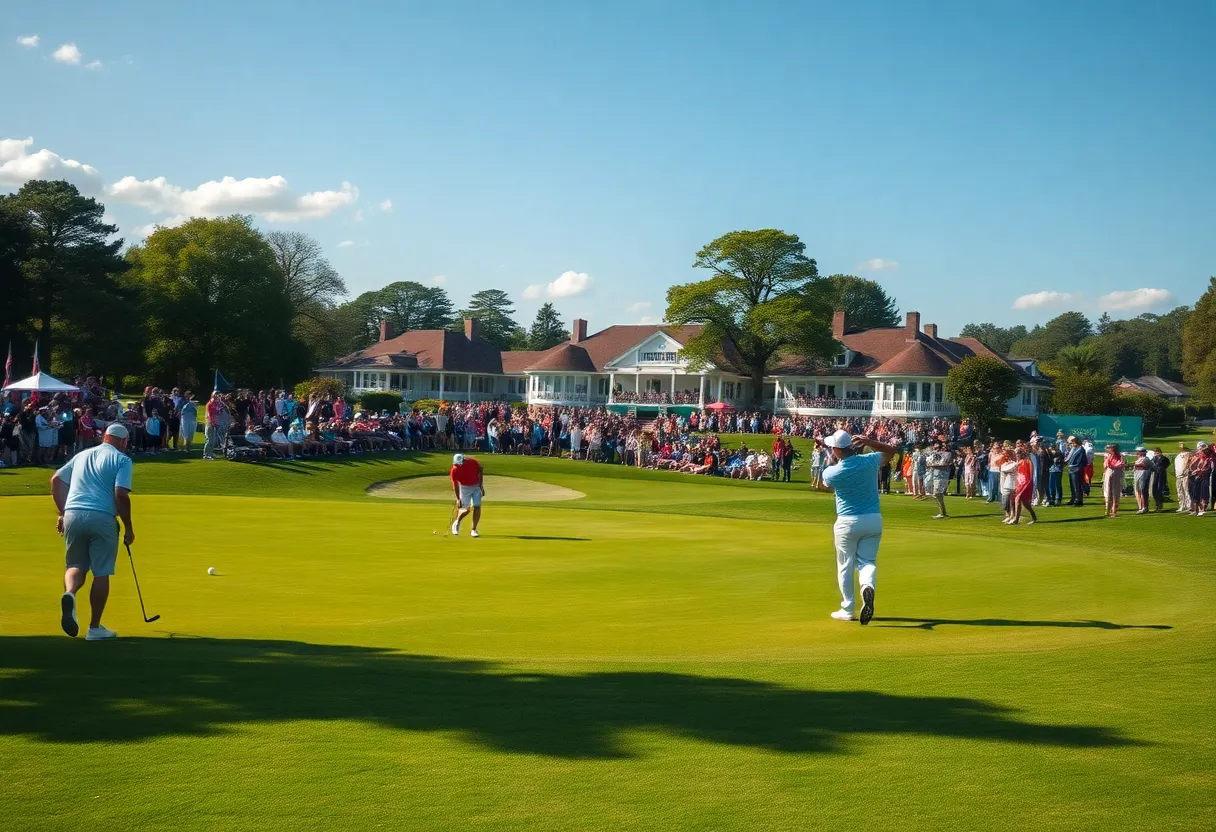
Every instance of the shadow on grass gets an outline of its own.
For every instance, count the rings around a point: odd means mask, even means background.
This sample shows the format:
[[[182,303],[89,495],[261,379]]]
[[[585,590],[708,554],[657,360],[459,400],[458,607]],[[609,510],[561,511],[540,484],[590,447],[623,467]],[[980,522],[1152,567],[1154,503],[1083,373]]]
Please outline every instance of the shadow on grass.
[[[299,642],[176,638],[132,638],[102,645],[59,637],[0,637],[0,735],[21,735],[56,743],[133,742],[164,736],[223,734],[244,724],[305,720],[354,720],[402,731],[447,732],[491,750],[573,759],[632,757],[626,734],[639,730],[785,753],[846,753],[860,737],[870,734],[929,736],[1076,748],[1104,748],[1140,744],[1101,726],[1040,724],[1022,720],[1014,709],[970,698],[901,696],[874,691],[822,691],[790,688],[763,682],[665,672],[519,673],[497,663],[407,654],[366,647],[313,645]]]
[[[538,541],[578,541],[583,542],[590,541],[590,538],[580,537],[556,536],[534,535],[502,535],[486,534],[481,537],[495,539],[508,539]]]
[[[1172,630],[1172,625],[1132,625],[1093,620],[1054,621],[1048,620],[1017,620],[993,618],[964,620],[957,619],[891,617],[874,617],[873,622],[895,622],[879,624],[879,626],[933,630],[938,626],[949,625],[1004,627],[1092,628],[1096,629],[1113,630],[1145,629],[1150,630]]]

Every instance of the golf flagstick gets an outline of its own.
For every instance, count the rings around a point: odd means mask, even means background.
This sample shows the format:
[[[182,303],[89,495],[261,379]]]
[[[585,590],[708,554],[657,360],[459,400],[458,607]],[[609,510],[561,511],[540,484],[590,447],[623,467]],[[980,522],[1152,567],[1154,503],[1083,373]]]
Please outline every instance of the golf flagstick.
[[[134,565],[132,553],[129,545],[126,545],[133,576],[135,583],[142,613],[145,623],[151,623],[156,621],[160,618],[160,614],[148,618],[145,608]]]

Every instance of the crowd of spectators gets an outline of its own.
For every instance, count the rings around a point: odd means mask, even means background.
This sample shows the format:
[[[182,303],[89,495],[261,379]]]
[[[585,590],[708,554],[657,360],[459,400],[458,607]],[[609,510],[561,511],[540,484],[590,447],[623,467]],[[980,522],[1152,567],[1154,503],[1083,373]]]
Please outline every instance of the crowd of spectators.
[[[82,393],[6,397],[0,425],[0,465],[58,464],[82,448],[98,444],[108,424],[119,422],[129,430],[129,453],[151,455],[192,450],[200,426],[205,426],[204,459],[288,459],[378,451],[471,450],[494,454],[540,455],[731,478],[789,480],[800,455],[789,439],[798,436],[812,441],[808,463],[812,487],[822,487],[822,473],[829,460],[821,440],[841,428],[900,448],[891,463],[880,470],[880,490],[889,494],[893,487],[918,500],[935,499],[940,519],[948,516],[944,499],[952,482],[955,496],[1003,503],[1008,524],[1019,524],[1024,511],[1035,522],[1035,508],[1064,506],[1064,482],[1069,482],[1069,505],[1080,505],[1089,494],[1094,468],[1094,447],[1062,435],[988,444],[979,441],[969,421],[943,418],[898,420],[860,414],[846,418],[772,414],[761,411],[706,411],[665,415],[647,422],[603,408],[527,406],[502,402],[448,403],[436,410],[414,409],[392,414],[364,411],[335,396],[316,394],[302,400],[285,390],[218,392],[201,408],[189,390],[146,388],[142,399],[122,404],[91,377],[75,381]],[[1107,516],[1117,517],[1120,497],[1134,495],[1138,513],[1159,512],[1171,497],[1171,478],[1180,513],[1204,515],[1211,504],[1216,457],[1202,441],[1193,451],[1182,445],[1172,462],[1160,448],[1138,448],[1126,458],[1116,445],[1105,449],[1101,488]],[[719,434],[755,434],[754,446],[723,447]]]

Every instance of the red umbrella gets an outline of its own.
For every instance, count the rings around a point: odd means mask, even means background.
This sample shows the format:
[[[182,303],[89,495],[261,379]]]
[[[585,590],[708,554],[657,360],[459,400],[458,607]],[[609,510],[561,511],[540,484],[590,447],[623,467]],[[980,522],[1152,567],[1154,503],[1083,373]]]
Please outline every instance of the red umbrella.
[[[705,410],[719,412],[732,411],[736,409],[733,406],[723,402],[715,402],[706,406]]]

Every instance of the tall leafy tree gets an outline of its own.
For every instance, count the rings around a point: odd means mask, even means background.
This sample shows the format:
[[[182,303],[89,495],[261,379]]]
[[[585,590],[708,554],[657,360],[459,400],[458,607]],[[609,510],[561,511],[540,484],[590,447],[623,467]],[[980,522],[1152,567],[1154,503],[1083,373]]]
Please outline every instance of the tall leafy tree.
[[[1093,326],[1083,313],[1070,311],[1060,315],[1041,326],[1037,326],[1025,337],[1014,343],[1010,349],[1010,354],[1020,358],[1031,358],[1041,361],[1052,361],[1063,347],[1078,345],[1093,333]]]
[[[502,290],[488,289],[479,291],[472,295],[468,307],[460,310],[458,319],[453,322],[453,327],[460,329],[462,319],[475,318],[479,321],[479,329],[482,338],[503,350],[512,349],[513,335],[520,327],[513,317],[515,310],[508,294]]]
[[[5,350],[8,344],[12,343],[19,373],[23,376],[28,364],[29,351],[27,344],[32,343],[29,325],[29,287],[23,268],[32,245],[33,237],[27,216],[21,212],[6,210],[6,202],[10,197],[0,196],[0,350]]]
[[[1183,369],[1186,380],[1195,387],[1196,397],[1204,401],[1216,402],[1216,277],[1211,277],[1207,289],[1184,324],[1182,335]]]
[[[293,309],[293,335],[308,346],[313,362],[319,362],[345,351],[352,337],[339,326],[333,313],[341,297],[346,294],[346,287],[342,278],[326,258],[319,242],[303,232],[275,230],[263,235],[274,252],[285,282],[286,290]]]
[[[143,244],[128,251],[134,282],[142,288],[149,341],[147,356],[154,380],[196,386],[209,384],[216,369],[238,385],[291,385],[310,371],[307,348],[292,335],[294,312],[284,276],[273,249],[252,225],[250,217],[232,216],[218,219],[193,219],[176,228],[158,228]]]
[[[851,275],[837,274],[827,277],[836,295],[837,307],[845,310],[850,327],[867,328],[884,328],[900,326],[899,310],[896,303],[877,282]]]
[[[666,320],[675,325],[702,324],[700,333],[687,341],[681,352],[695,366],[723,360],[724,348],[730,350],[730,359],[751,379],[754,402],[760,401],[764,377],[771,372],[784,353],[792,353],[811,360],[826,360],[835,352],[835,342],[830,331],[835,298],[830,281],[819,276],[816,263],[805,255],[805,246],[796,235],[773,229],[731,232],[709,243],[698,252],[693,266],[709,271],[711,276],[702,281],[671,287],[667,293]]]
[[[1065,371],[1052,380],[1054,387],[1051,398],[1051,405],[1054,412],[1062,414],[1093,415],[1102,415],[1111,413],[1114,408],[1114,398],[1109,377],[1101,373]]]
[[[29,248],[20,268],[25,285],[24,301],[31,334],[38,339],[44,366],[51,364],[57,334],[79,331],[101,312],[117,316],[106,321],[108,327],[138,326],[134,308],[122,303],[106,303],[121,291],[118,277],[127,267],[119,253],[122,239],[113,239],[119,229],[103,220],[104,206],[92,198],[81,195],[76,187],[64,181],[35,180],[25,184],[16,194],[3,198],[0,209],[21,219],[30,236]],[[108,347],[103,341],[92,340],[87,345],[99,359]]]
[[[548,302],[541,306],[528,333],[526,348],[532,350],[547,350],[570,339],[570,332],[565,326],[561,317],[552,304]]]
[[[380,320],[387,320],[395,334],[416,330],[447,328],[454,314],[451,301],[445,290],[439,287],[429,287],[414,281],[397,281],[377,290],[366,292],[337,308],[337,314],[333,316],[348,340],[346,352],[364,348],[378,339]]]
[[[945,392],[948,398],[958,406],[960,414],[975,423],[981,432],[987,432],[990,425],[1007,413],[1007,401],[1018,393],[1020,387],[1017,372],[1001,359],[990,355],[968,357],[950,369],[945,382]]]
[[[1027,327],[1020,325],[1006,328],[997,326],[993,323],[986,322],[977,324],[973,323],[965,325],[960,332],[960,336],[979,340],[993,350],[1002,354],[1009,354],[1012,344],[1028,336]]]
[[[1100,334],[1090,339],[1105,357],[1104,370],[1113,377],[1137,377],[1147,374],[1178,380],[1182,378],[1182,327],[1191,310],[1184,305],[1164,315],[1147,313],[1128,320],[1108,320],[1100,329]]]
[[[1066,346],[1059,351],[1053,363],[1051,368],[1057,372],[1092,373],[1106,373],[1104,356],[1097,343],[1092,339],[1074,346]]]

